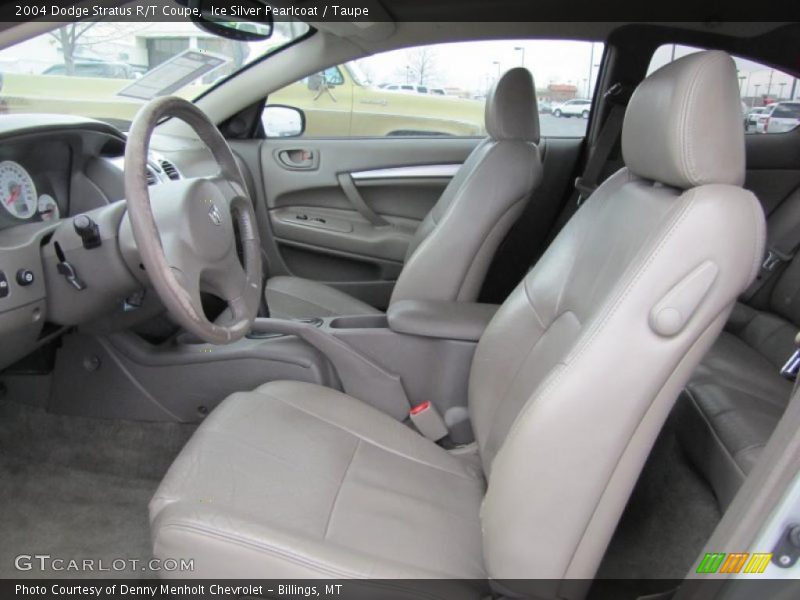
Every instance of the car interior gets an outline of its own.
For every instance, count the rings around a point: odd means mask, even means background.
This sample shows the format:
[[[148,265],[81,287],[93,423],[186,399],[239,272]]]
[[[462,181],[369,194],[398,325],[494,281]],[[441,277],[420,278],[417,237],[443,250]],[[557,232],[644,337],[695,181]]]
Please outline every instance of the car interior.
[[[0,195],[22,212],[0,221],[0,577],[91,577],[96,572],[18,571],[15,556],[40,550],[60,557],[191,558],[191,572],[117,571],[113,577],[357,579],[380,597],[634,598],[674,590],[719,543],[753,543],[797,472],[797,456],[789,454],[800,416],[793,401],[800,311],[800,126],[778,134],[746,133],[740,58],[799,77],[800,24],[748,22],[447,22],[445,3],[383,2],[388,11],[369,23],[313,22],[306,32],[225,77],[192,100],[167,94],[143,103],[129,125],[70,114],[10,112],[0,115]],[[522,66],[500,72],[485,97],[485,135],[268,136],[261,120],[272,93],[330,67],[404,48],[469,41],[542,39],[601,42],[585,135],[547,135],[536,106],[540,83]],[[21,202],[28,180],[56,204],[55,217],[26,221]],[[57,27],[58,23],[0,23],[0,48]],[[659,48],[692,48],[653,67]],[[28,171],[8,201],[3,181],[21,177],[14,164]],[[418,582],[442,580],[436,592]]]

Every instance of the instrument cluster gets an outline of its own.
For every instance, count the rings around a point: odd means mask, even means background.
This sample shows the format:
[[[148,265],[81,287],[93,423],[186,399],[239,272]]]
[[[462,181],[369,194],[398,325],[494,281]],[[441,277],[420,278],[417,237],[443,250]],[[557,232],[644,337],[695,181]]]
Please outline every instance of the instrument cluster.
[[[50,139],[44,144],[40,136],[24,139],[9,140],[0,146],[0,230],[33,222],[45,222],[56,221],[68,214],[72,150],[70,144],[61,139]]]
[[[0,161],[0,204],[6,215],[20,222],[29,220],[50,221],[58,220],[60,216],[60,207],[51,194],[45,193],[39,194],[33,178],[29,172],[19,163],[11,160]]]

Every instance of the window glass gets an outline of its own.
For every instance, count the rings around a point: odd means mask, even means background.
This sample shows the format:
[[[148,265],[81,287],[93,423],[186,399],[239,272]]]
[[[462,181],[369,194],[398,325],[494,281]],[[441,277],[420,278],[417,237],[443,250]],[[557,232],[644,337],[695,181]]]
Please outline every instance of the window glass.
[[[337,137],[430,136],[485,136],[484,114],[486,95],[493,84],[508,69],[522,65],[533,73],[537,88],[542,136],[583,137],[591,109],[591,98],[603,49],[600,43],[569,41],[522,40],[518,41],[485,41],[433,45],[382,53],[326,70],[273,93],[267,103],[296,107],[305,113],[305,136]],[[329,73],[336,73],[342,79],[332,80]]]
[[[96,20],[62,23],[50,30],[0,50],[0,120],[4,113],[61,113],[102,119],[126,129],[142,104],[153,96],[174,94],[189,99],[199,96],[223,78],[237,72],[245,66],[308,32],[308,24],[289,20],[276,21],[274,35],[268,40],[245,42],[219,37],[201,29],[191,22],[145,22]]]
[[[746,134],[771,134],[788,132],[800,126],[800,81],[792,75],[745,58],[734,57],[737,70],[742,108],[743,124]],[[673,60],[703,50],[700,48],[671,44],[660,47],[654,54],[649,67],[648,74]]]

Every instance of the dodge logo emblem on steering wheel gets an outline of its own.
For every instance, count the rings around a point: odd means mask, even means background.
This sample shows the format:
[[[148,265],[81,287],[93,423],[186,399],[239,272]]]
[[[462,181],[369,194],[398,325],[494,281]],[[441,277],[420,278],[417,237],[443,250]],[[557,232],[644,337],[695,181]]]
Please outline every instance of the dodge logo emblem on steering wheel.
[[[212,202],[209,209],[208,214],[211,221],[214,225],[220,226],[222,223],[222,215],[220,211],[216,205]]]

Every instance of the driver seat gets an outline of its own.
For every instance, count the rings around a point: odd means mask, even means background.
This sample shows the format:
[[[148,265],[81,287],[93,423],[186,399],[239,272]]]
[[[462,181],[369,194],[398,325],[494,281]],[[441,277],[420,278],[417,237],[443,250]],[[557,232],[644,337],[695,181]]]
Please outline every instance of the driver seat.
[[[533,593],[540,597],[579,597],[583,594],[558,579],[592,579],[657,434],[685,382],[723,327],[737,297],[755,277],[765,242],[764,216],[756,198],[744,188],[744,144],[735,64],[727,54],[715,51],[689,55],[655,72],[639,86],[628,107],[621,139],[627,165],[594,192],[499,310],[479,341],[470,374],[468,404],[476,440],[475,462],[439,446],[382,412],[341,392],[306,383],[278,381],[228,397],[199,428],[170,469],[149,506],[155,557],[193,557],[195,570],[169,576],[275,578],[449,579],[450,596],[480,598],[488,578],[508,595]],[[370,581],[373,596],[396,598],[425,594],[410,581]]]
[[[475,301],[497,248],[521,213],[541,179],[542,169],[538,145],[539,125],[534,83],[529,70],[517,67],[509,70],[499,80],[486,101],[485,122],[489,136],[475,148],[416,231],[408,247],[403,268],[393,290],[390,302],[406,299],[469,302]],[[278,318],[304,318],[344,315],[381,314],[379,310],[362,301],[323,283],[293,276],[275,276],[267,280],[265,292],[271,315]]]

